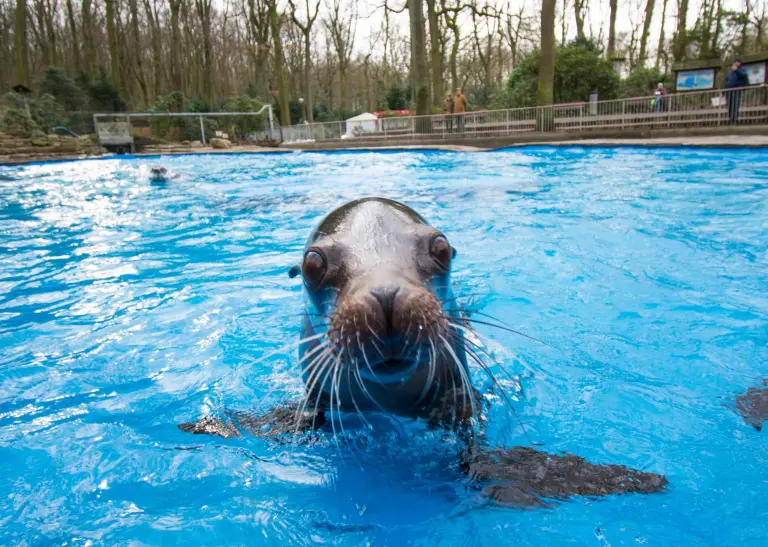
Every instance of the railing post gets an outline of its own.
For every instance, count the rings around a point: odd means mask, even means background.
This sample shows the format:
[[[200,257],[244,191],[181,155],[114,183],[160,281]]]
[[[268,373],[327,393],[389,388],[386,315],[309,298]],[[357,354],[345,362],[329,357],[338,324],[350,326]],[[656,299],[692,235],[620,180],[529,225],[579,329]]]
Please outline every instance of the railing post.
[[[199,116],[199,120],[201,133],[201,140],[204,147],[206,145],[206,141],[204,129],[203,118],[202,116]]]
[[[622,99],[622,109],[621,122],[621,126],[622,132],[625,128],[625,124],[626,106],[626,101]]]

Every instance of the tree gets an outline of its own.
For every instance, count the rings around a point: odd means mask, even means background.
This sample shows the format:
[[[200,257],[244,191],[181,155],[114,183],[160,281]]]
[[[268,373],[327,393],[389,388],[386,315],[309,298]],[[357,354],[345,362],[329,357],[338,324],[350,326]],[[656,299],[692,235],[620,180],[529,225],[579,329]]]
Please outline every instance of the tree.
[[[184,88],[183,73],[183,69],[181,56],[182,38],[179,18],[183,0],[169,0],[171,34],[170,53],[170,62],[172,87],[174,91],[180,91]]]
[[[202,96],[205,101],[212,105],[214,99],[213,84],[213,67],[211,61],[212,56],[211,33],[211,6],[212,0],[195,0],[195,7],[202,29],[202,38],[203,46],[201,71],[202,89]]]
[[[430,114],[429,86],[427,72],[424,15],[423,0],[408,0],[408,6],[411,36],[411,78],[416,110],[416,115],[420,116]]]
[[[432,82],[432,104],[437,105],[441,104],[443,97],[444,50],[443,52],[442,32],[440,21],[439,12],[437,9],[437,0],[426,0],[427,8],[427,17],[429,25],[430,51],[430,70]]]
[[[679,62],[685,59],[687,42],[686,37],[686,32],[688,5],[688,0],[678,0],[677,22],[677,26],[674,38],[673,51],[673,55],[676,62]]]
[[[665,33],[664,34],[667,6],[668,0],[663,0],[662,9],[661,25],[660,30],[659,40],[657,48],[657,55],[655,67],[658,70],[660,66],[661,59],[664,55],[664,51]]]
[[[67,19],[71,37],[72,44],[79,44],[77,30],[77,26],[75,20],[74,12],[72,4],[72,0],[66,0],[66,5]],[[74,48],[73,55],[75,75],[81,73],[80,52],[79,48]]]
[[[610,11],[609,16],[609,30],[607,47],[606,52],[607,59],[613,59],[616,47],[616,20],[618,8],[617,0],[609,0]]]
[[[645,14],[642,32],[640,42],[640,51],[638,59],[638,66],[643,67],[647,57],[647,43],[650,32],[650,30],[653,14],[655,0],[647,0],[646,3]]]
[[[312,27],[318,15],[320,6],[320,0],[316,0],[314,14],[310,11],[310,0],[305,0],[306,14],[306,23],[302,23],[298,18],[296,12],[296,7],[293,0],[288,0],[291,7],[291,16],[294,23],[300,30],[304,39],[303,87],[306,101],[307,119],[310,124],[314,121],[313,112],[314,105],[313,98],[313,87],[310,76],[312,60],[311,62],[311,37]]]
[[[347,98],[347,75],[353,49],[358,14],[357,9],[357,3],[353,1],[342,13],[342,0],[327,0],[329,13],[326,23],[337,57],[340,94],[340,107],[342,111],[348,107]]]
[[[27,15],[27,7],[26,0],[16,0],[15,27],[14,40],[16,55],[15,54],[17,79],[19,83],[28,86],[29,84],[29,68],[28,49],[26,25]]]
[[[114,8],[115,6],[115,0],[105,0],[106,12],[106,17],[108,40],[108,45],[111,63],[111,74],[113,83],[118,90],[121,90],[122,86],[121,64],[118,46],[119,47],[115,20],[116,16]]]
[[[270,27],[272,35],[274,48],[274,53],[275,73],[277,77],[277,88],[276,92],[278,101],[280,116],[280,121],[282,125],[286,126],[290,125],[290,114],[288,96],[288,85],[284,65],[283,50],[281,36],[281,30],[280,19],[277,10],[277,0],[267,0]]]
[[[585,21],[585,17],[588,7],[588,0],[573,0],[574,13],[575,17],[577,32],[577,39],[584,39],[585,37],[584,29]]]
[[[542,0],[541,19],[541,36],[538,71],[538,83],[536,97],[536,104],[541,105],[549,105],[553,103],[554,87],[555,55],[555,12],[556,0]]]
[[[83,37],[85,54],[84,71],[87,80],[96,75],[97,69],[96,53],[93,35],[93,20],[91,8],[92,8],[92,0],[82,0],[81,15],[81,33]]]

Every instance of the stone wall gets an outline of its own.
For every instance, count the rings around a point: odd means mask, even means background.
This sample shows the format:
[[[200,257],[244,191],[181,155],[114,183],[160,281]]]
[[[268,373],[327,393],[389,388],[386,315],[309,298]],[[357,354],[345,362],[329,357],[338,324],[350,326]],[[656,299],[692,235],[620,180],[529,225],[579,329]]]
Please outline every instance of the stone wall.
[[[34,161],[44,161],[62,159],[80,158],[90,156],[100,156],[107,151],[95,144],[90,136],[85,136],[77,138],[67,135],[42,135],[30,138],[17,137],[0,133],[0,164],[26,163]]]

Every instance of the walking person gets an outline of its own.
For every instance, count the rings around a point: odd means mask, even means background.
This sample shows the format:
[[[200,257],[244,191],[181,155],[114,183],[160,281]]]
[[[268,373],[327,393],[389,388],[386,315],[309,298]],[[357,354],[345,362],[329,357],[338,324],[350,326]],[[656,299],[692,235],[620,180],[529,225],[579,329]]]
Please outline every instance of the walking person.
[[[738,123],[738,118],[742,89],[748,85],[748,76],[742,66],[741,60],[736,57],[726,78],[725,87],[728,91],[725,92],[729,114],[729,120],[732,125]]]
[[[454,112],[457,116],[457,127],[459,132],[462,133],[464,132],[464,114],[467,110],[468,104],[467,100],[461,88],[458,88],[455,95],[453,102]]]
[[[453,121],[454,105],[452,96],[449,92],[445,99],[443,104],[443,108],[446,132],[451,133],[453,130]]]

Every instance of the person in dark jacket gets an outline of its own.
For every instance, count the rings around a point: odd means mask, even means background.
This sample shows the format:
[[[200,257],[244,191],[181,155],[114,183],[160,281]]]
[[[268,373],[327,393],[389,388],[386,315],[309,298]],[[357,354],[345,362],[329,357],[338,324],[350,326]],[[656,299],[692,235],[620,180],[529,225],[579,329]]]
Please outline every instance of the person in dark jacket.
[[[738,122],[739,109],[742,89],[748,85],[748,77],[745,70],[742,67],[741,61],[737,57],[734,61],[730,71],[728,72],[725,84],[725,88],[729,90],[725,92],[727,102],[728,106],[730,123],[734,124]]]

